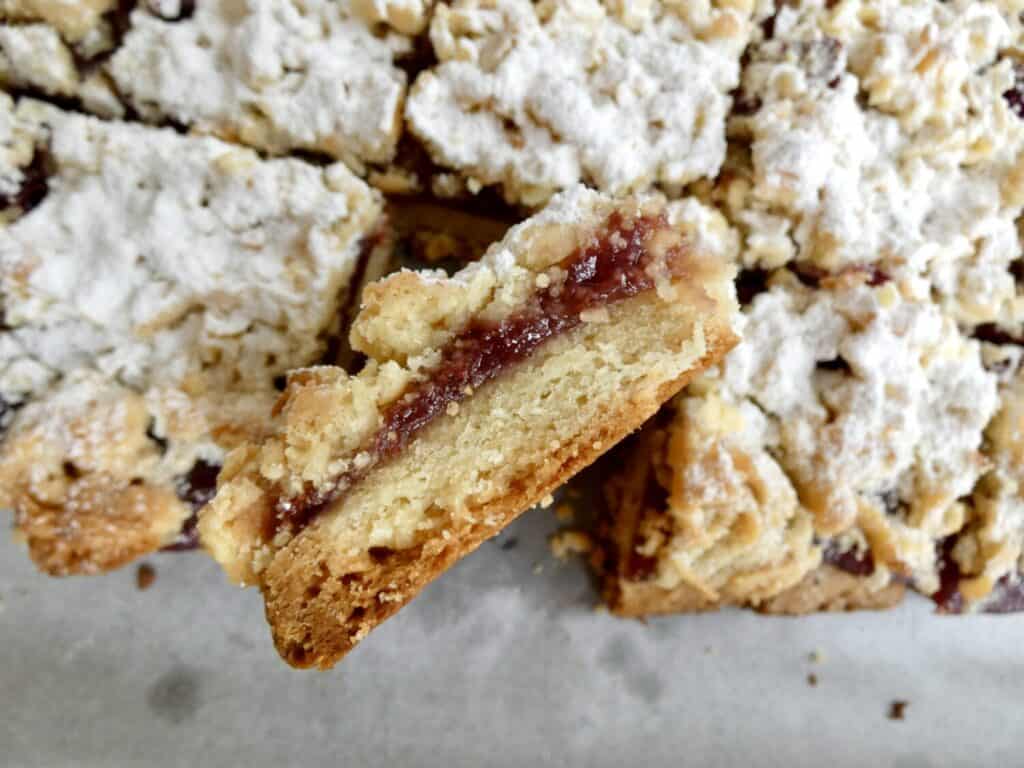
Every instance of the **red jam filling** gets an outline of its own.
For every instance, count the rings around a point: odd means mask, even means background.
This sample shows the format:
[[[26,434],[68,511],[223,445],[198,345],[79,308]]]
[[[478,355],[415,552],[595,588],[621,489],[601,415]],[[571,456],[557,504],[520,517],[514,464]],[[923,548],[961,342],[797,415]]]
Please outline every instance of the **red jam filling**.
[[[932,596],[939,613],[954,614],[964,613],[968,606],[960,590],[960,583],[963,578],[963,574],[952,553],[956,541],[956,537],[949,537],[941,544],[938,554],[940,587]],[[991,594],[980,604],[980,610],[985,613],[999,614],[1024,612],[1024,582],[1020,573],[1006,575],[996,582]]]
[[[297,534],[359,479],[370,467],[397,456],[419,432],[453,403],[459,403],[506,369],[530,357],[543,343],[582,324],[581,313],[633,297],[654,287],[654,279],[647,271],[652,256],[646,245],[652,233],[666,225],[662,217],[644,216],[626,221],[617,211],[609,217],[602,232],[560,264],[567,273],[564,283],[537,293],[527,307],[497,324],[473,322],[444,347],[440,364],[429,379],[414,385],[384,413],[383,424],[369,448],[372,459],[368,467],[341,475],[329,490],[312,490],[292,499],[279,499],[263,531],[269,541],[284,527]],[[665,255],[666,266],[677,277],[681,276],[683,249],[682,245]]]

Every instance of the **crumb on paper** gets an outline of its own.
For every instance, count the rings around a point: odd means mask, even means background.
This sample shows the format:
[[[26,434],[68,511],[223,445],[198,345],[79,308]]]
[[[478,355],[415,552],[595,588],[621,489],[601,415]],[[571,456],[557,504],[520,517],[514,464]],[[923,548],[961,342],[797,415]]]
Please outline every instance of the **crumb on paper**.
[[[512,536],[502,540],[500,543],[500,547],[502,551],[508,551],[514,549],[518,544],[518,537]]]
[[[573,530],[558,531],[550,537],[549,544],[552,554],[560,560],[568,560],[570,556],[587,554],[593,550],[593,542],[589,535],[581,531]]]
[[[147,563],[143,563],[138,566],[136,573],[136,586],[141,591],[147,590],[156,581],[156,569],[151,565]]]
[[[572,521],[575,516],[573,506],[565,502],[561,502],[555,509],[555,514],[558,520],[564,523]]]
[[[893,700],[890,704],[888,712],[888,719],[902,721],[905,719],[905,714],[910,702],[903,700]]]
[[[534,575],[539,575],[543,573],[544,567],[542,563],[538,563],[534,566],[533,571]]]
[[[807,676],[807,682],[809,686],[814,687],[818,685],[818,679],[817,675],[813,673],[809,673]]]
[[[816,664],[820,664],[824,663],[825,659],[825,655],[823,651],[819,649],[815,649],[809,653],[808,658],[810,662]]]

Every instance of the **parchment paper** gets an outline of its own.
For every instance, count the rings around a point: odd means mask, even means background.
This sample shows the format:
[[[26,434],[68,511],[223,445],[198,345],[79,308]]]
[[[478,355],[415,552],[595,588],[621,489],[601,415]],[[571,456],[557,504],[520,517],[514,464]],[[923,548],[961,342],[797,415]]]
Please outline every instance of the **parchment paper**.
[[[524,766],[543,765],[620,766],[1007,766],[1024,764],[1024,617],[934,617],[929,604],[918,598],[894,613],[780,619],[738,611],[628,623],[594,611],[596,596],[580,563],[561,564],[549,554],[545,538],[557,525],[551,512],[535,510],[463,562],[372,635],[331,673],[289,670],[273,652],[257,592],[230,587],[212,562],[197,554],[152,556],[159,577],[146,592],[136,589],[134,566],[107,577],[57,580],[39,576],[8,534],[0,536],[0,763],[11,768],[75,766]],[[892,700],[909,701],[902,722],[886,717]]]

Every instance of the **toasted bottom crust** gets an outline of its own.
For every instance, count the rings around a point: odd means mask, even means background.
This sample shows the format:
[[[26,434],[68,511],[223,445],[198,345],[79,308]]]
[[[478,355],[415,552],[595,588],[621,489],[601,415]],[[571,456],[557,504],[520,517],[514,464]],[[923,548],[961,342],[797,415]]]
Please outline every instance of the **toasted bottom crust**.
[[[801,582],[756,606],[749,606],[764,614],[777,615],[801,615],[819,612],[836,612],[866,610],[886,610],[900,603],[906,590],[902,584],[895,583],[878,590],[869,589],[864,578],[852,575],[828,565],[823,565],[818,569],[808,574]],[[709,600],[698,590],[685,584],[670,590],[649,582],[629,581],[613,577],[605,578],[604,597],[611,611],[616,615],[627,618],[640,618],[645,616],[703,612],[714,611],[731,603]]]
[[[468,503],[465,515],[442,521],[413,546],[396,550],[368,551],[372,564],[357,570],[346,570],[337,558],[338,541],[331,536],[326,525],[313,524],[276,554],[260,578],[267,616],[278,652],[291,666],[328,668],[334,664],[372,629],[412,599],[426,585],[456,561],[473,550],[641,424],[696,374],[721,357],[736,341],[724,318],[712,315],[704,318],[705,352],[680,375],[636,392],[621,391],[598,418],[541,460],[532,460],[506,487],[504,493],[479,504]],[[656,299],[651,310],[645,304],[632,302],[617,315],[625,330],[651,312],[662,312]],[[481,411],[503,384],[501,378],[476,394]],[[422,440],[430,440],[429,429]]]
[[[663,436],[652,423],[630,443],[621,447],[623,454],[605,485],[607,500],[596,529],[599,544],[591,558],[591,564],[601,583],[603,599],[614,614],[628,618],[639,618],[644,616],[713,611],[728,605],[749,607],[766,614],[793,615],[833,611],[882,610],[890,608],[902,601],[906,588],[898,582],[880,588],[871,584],[868,577],[854,575],[827,564],[822,564],[791,586],[781,588],[769,598],[756,602],[744,596],[714,599],[688,583],[669,588],[658,585],[656,581],[631,576],[628,570],[629,558],[641,522],[651,515],[660,515],[665,499],[646,499],[654,470],[651,460]]]

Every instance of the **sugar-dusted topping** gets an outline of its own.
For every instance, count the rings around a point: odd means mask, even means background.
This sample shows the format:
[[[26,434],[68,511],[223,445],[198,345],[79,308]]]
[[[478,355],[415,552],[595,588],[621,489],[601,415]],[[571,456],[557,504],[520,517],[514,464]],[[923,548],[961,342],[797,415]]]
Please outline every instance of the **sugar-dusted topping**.
[[[462,0],[437,7],[431,26],[431,40],[440,64],[417,78],[405,112],[410,128],[426,143],[436,161],[464,173],[470,192],[484,185],[500,185],[507,200],[537,205],[581,180],[607,192],[619,194],[657,183],[673,188],[716,173],[725,155],[725,118],[739,75],[739,58],[750,32],[750,3],[633,3],[557,0],[537,4],[522,0]]]
[[[393,27],[399,32],[412,35],[422,32],[426,25],[435,0],[351,0],[351,5],[354,12],[364,19],[372,23],[384,23]]]
[[[1020,255],[1014,223],[1024,202],[1024,169],[1021,165],[1024,125],[1009,96],[1017,83],[1015,60],[1007,54],[1018,33],[1016,20],[994,2],[918,0],[903,2],[804,0],[779,6],[765,39],[753,47],[730,131],[749,151],[737,151],[723,179],[722,200],[746,237],[745,261],[769,269],[794,261],[832,271],[875,262],[892,274],[928,277],[943,304],[965,322],[984,322],[998,316],[1014,295],[1006,265]]]
[[[34,22],[44,22],[54,28],[62,38],[75,45],[84,54],[108,48],[112,37],[110,15],[116,11],[119,0],[0,0],[0,21],[12,21],[17,23]]]
[[[0,343],[0,395],[5,433],[0,449],[0,482],[36,561],[50,572],[102,570],[149,549],[160,546],[192,510],[177,497],[178,482],[197,466],[218,466],[227,450],[244,440],[258,440],[278,393],[274,381],[290,369],[320,359],[366,242],[374,242],[381,214],[379,198],[341,163],[322,168],[295,160],[263,160],[251,151],[210,138],[188,137],[144,126],[103,122],[24,99],[15,108],[7,98],[0,103],[0,176],[8,223],[0,231],[0,300],[4,312]],[[113,541],[123,523],[126,542],[139,543],[130,553]],[[159,510],[146,517],[143,495]],[[102,524],[105,504],[114,516]],[[90,533],[93,522],[109,533]]]
[[[912,575],[925,592],[936,587],[935,541],[961,527],[966,513],[958,499],[970,493],[985,467],[981,451],[983,430],[998,407],[995,376],[983,369],[978,342],[963,339],[956,326],[935,304],[903,295],[892,282],[871,286],[862,275],[847,277],[813,289],[780,272],[766,291],[755,298],[745,314],[744,341],[728,357],[720,374],[728,397],[749,399],[767,416],[771,428],[764,432],[779,463],[794,483],[802,503],[814,513],[817,532],[833,536],[857,526],[863,529],[878,563]]]
[[[788,477],[766,448],[773,441],[764,433],[777,427],[750,401],[730,402],[719,393],[713,379],[700,388],[701,394],[682,395],[672,404],[672,418],[655,457],[653,482],[659,483],[667,500],[664,515],[650,516],[641,522],[633,546],[636,554],[654,563],[650,578],[659,586],[670,591],[683,584],[696,589],[707,602],[759,603],[794,585],[820,564],[822,554],[814,542],[813,515],[802,506]]]
[[[43,24],[0,25],[0,84],[9,88],[36,88],[49,95],[66,97],[76,95],[80,87],[80,80],[71,49],[65,43],[54,28]]]
[[[292,160],[262,161],[253,153],[212,139],[183,138],[171,132],[99,121],[65,113],[35,102],[22,101],[14,119],[37,133],[35,151],[47,153],[47,191],[36,208],[0,232],[0,259],[8,349],[19,348],[54,376],[87,365],[138,390],[200,376],[190,387],[261,388],[282,371],[317,358],[322,342],[317,336],[332,320],[339,290],[346,283],[358,258],[360,238],[374,226],[380,207],[372,193],[341,165],[319,168]],[[5,359],[0,374],[0,396],[28,395],[31,389],[12,372],[23,356]]]
[[[325,153],[359,167],[366,162],[388,162],[394,153],[400,126],[400,108],[405,92],[405,74],[392,63],[395,54],[409,49],[409,39],[386,30],[379,38],[365,19],[355,15],[349,3],[326,0],[271,2],[267,0],[203,0],[187,18],[169,21],[141,6],[132,13],[131,28],[107,66],[123,98],[146,118],[159,122],[167,119],[277,154],[298,149]],[[388,16],[393,12],[411,24],[423,3],[356,3],[359,8]]]
[[[1006,580],[1017,580],[1024,571],[1024,377],[1019,372],[1000,388],[1000,409],[986,430],[986,455],[993,464],[970,498],[971,519],[950,549],[949,555],[955,563],[959,581],[950,587],[946,602],[954,598],[966,605],[985,604]]]

